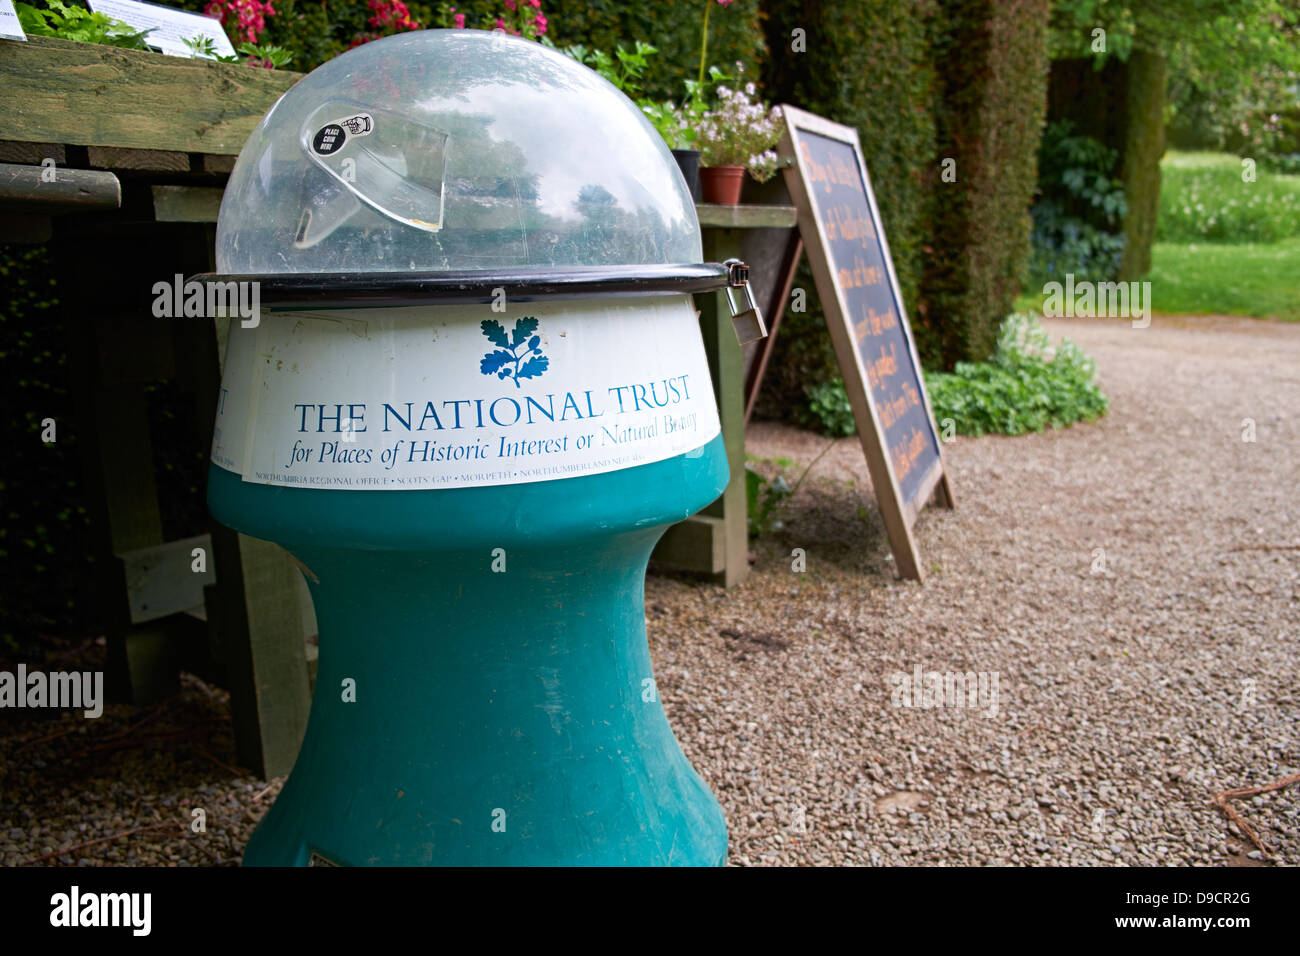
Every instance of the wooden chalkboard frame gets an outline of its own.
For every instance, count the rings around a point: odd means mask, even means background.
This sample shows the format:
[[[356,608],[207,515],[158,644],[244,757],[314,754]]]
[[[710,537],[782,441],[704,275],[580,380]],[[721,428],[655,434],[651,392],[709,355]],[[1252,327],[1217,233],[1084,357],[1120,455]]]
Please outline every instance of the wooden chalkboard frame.
[[[889,247],[856,130],[787,105],[781,105],[786,127],[779,149],[788,189],[798,211],[799,228],[809,259],[829,331],[845,383],[878,504],[901,578],[924,581],[924,573],[911,529],[921,510],[933,495],[939,505],[952,509],[955,503],[932,410],[910,326],[901,297]],[[846,296],[836,279],[831,250],[823,224],[818,220],[811,190],[809,174],[799,147],[800,133],[811,133],[852,147],[884,259],[888,281],[916,375],[938,456],[923,477],[912,501],[905,501],[889,454],[885,436],[862,359],[855,344]]]

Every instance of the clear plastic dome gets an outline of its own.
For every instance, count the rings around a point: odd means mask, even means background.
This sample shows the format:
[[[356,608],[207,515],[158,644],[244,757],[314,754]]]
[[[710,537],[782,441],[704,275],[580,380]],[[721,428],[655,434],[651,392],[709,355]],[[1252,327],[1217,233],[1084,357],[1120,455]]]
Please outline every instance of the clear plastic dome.
[[[667,265],[701,261],[698,220],[685,182],[665,144],[635,104],[589,68],[535,42],[473,29],[408,32],[363,45],[324,64],[287,91],[252,133],[233,170],[221,207],[216,249],[217,271],[228,274],[484,270],[602,265]]]

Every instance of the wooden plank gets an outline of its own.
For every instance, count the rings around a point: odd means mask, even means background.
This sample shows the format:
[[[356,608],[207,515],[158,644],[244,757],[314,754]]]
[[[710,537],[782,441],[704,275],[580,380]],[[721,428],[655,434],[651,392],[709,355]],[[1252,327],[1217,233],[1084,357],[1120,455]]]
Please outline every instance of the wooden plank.
[[[725,523],[722,518],[703,515],[695,515],[674,525],[667,530],[652,554],[652,560],[670,567],[707,574],[718,574],[726,569],[726,546]]]
[[[127,701],[137,706],[146,706],[178,693],[181,650],[174,639],[172,630],[163,622],[159,621],[108,641],[106,668],[106,692],[111,699]]]
[[[58,144],[0,140],[0,162],[27,164],[40,166],[45,159],[53,159],[58,166],[66,164],[66,151],[63,145]]]
[[[110,533],[112,553],[119,554],[163,543],[163,534],[155,481],[147,399],[141,387],[124,387],[94,389],[89,397],[93,405],[88,417],[98,446],[97,453],[104,517]],[[87,419],[79,415],[78,425],[84,428]],[[92,521],[98,509],[91,509]],[[83,432],[78,437],[82,441],[87,437]]]
[[[745,431],[743,395],[744,373],[743,351],[737,339],[724,294],[720,292],[701,297],[701,330],[720,416],[722,433],[730,467],[730,481],[722,496],[704,510],[704,514],[723,519],[725,555],[721,581],[728,588],[741,584],[748,576],[748,518],[744,445]],[[728,230],[709,229],[704,234],[704,253],[706,261],[723,261],[739,254],[739,234]]]
[[[204,321],[200,319],[178,319],[156,318],[151,315],[101,313],[95,317],[93,327],[85,329],[85,334],[94,336],[98,343],[98,381],[107,387],[130,384],[147,384],[171,378],[175,371],[175,355],[172,345],[172,327],[180,323]]]
[[[736,228],[740,229],[753,228],[793,228],[797,223],[797,211],[794,207],[781,205],[732,205],[698,204],[696,208],[701,227]]]
[[[692,518],[669,529],[652,556],[657,562],[689,570],[721,575],[725,587],[741,584],[748,576],[748,517],[744,465],[744,360],[723,292],[696,295],[702,337],[708,361],[730,470],[730,480],[722,495]],[[710,228],[703,230],[703,253],[706,261],[721,261],[739,254],[742,233],[731,229]]]
[[[35,36],[25,43],[0,43],[0,84],[6,103],[5,137],[10,140],[228,155],[237,155],[259,120],[302,74],[158,54]]]
[[[207,588],[209,622],[214,626],[217,652],[230,694],[238,761],[266,778],[287,774],[292,767],[305,732],[310,705],[310,691],[297,578],[301,576],[291,557],[278,545],[240,534],[214,524],[212,534],[218,587]]]
[[[191,167],[189,154],[184,152],[161,150],[126,149],[114,147],[92,146],[87,151],[88,165],[95,168],[161,172],[189,173]]]
[[[768,328],[768,337],[753,343],[753,350],[746,374],[744,398],[744,416],[747,427],[761,388],[761,383],[774,348],[777,335],[785,312],[803,249],[803,243],[799,230],[795,229],[790,233],[765,312]]]
[[[223,194],[222,188],[162,185],[153,185],[152,190],[155,220],[162,222],[192,222],[213,223],[217,220]]]
[[[204,173],[219,175],[229,175],[233,170],[237,157],[232,155],[219,155],[204,154],[201,158],[201,165]]]
[[[921,482],[919,491],[913,500],[905,503],[905,515],[909,525],[914,524],[918,517],[920,512],[930,500],[932,495],[940,484],[944,473],[942,462],[935,461],[932,465]]]
[[[180,613],[202,608],[205,602],[204,587],[216,581],[210,535],[197,536],[124,552],[119,555],[124,569],[130,614],[132,623],[139,624]],[[194,549],[202,549],[204,570],[194,571]]]
[[[8,213],[0,212],[0,242],[19,244],[38,244],[48,242],[53,236],[52,219],[48,216]]]
[[[116,176],[109,172],[5,163],[0,163],[0,207],[6,211],[47,214],[117,208],[121,206],[121,186]]]
[[[145,705],[176,689],[175,661],[165,646],[164,629],[151,625],[133,635],[123,565],[116,555],[162,543],[163,533],[155,483],[147,404],[143,392],[138,388],[100,389],[88,368],[93,368],[94,356],[74,354],[93,352],[95,337],[87,332],[75,336],[73,363],[77,414],[73,423],[83,457],[84,500],[89,516],[91,554],[94,558],[94,587],[96,602],[103,621],[108,650],[106,672],[107,690],[110,698]]]
[[[935,503],[939,506],[950,510],[955,509],[956,505],[955,496],[952,488],[950,479],[945,467],[942,477],[936,490]]]

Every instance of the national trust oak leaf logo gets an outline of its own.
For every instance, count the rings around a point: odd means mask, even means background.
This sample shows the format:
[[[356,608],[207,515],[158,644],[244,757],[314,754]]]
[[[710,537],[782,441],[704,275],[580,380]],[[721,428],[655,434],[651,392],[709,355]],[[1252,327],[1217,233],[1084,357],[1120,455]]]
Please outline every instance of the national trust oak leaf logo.
[[[483,375],[495,375],[501,380],[512,378],[517,388],[521,386],[519,380],[539,377],[549,368],[549,360],[541,352],[539,335],[535,334],[539,321],[534,317],[524,317],[517,320],[509,337],[501,323],[493,319],[481,321],[481,330],[496,348],[485,355],[480,362],[480,369]]]

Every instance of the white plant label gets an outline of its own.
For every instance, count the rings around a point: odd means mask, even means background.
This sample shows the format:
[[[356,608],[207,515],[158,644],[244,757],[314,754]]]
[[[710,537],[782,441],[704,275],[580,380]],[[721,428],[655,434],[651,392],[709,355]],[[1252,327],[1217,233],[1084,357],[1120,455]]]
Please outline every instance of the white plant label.
[[[650,463],[698,450],[721,432],[696,314],[687,295],[600,301],[512,303],[507,312],[497,314],[484,305],[298,312],[265,312],[254,329],[232,323],[214,436],[212,462],[252,483],[354,490],[426,489],[511,484],[602,473]]]
[[[145,39],[146,44],[168,55],[191,57],[195,55],[183,41],[199,37],[212,39],[216,55],[235,56],[235,50],[218,20],[195,13],[135,0],[88,0],[90,8],[94,11],[124,22],[136,30],[150,30]]]
[[[26,41],[26,36],[23,30],[15,9],[12,0],[0,0],[0,38],[22,41]]]

